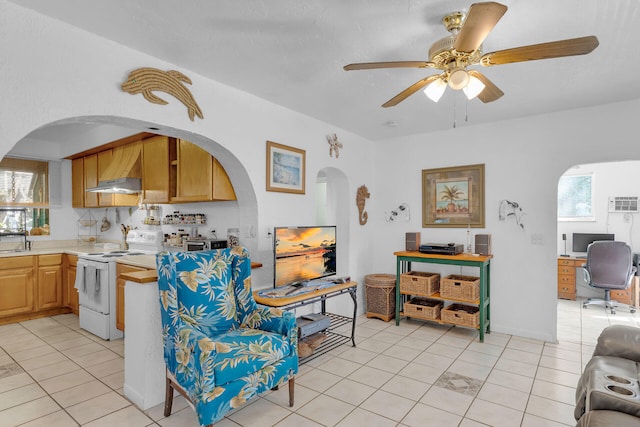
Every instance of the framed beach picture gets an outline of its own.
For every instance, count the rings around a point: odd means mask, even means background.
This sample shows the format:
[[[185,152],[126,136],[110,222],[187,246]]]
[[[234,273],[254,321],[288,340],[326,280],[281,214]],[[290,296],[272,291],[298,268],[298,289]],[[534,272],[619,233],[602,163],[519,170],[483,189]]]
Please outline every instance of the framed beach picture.
[[[305,194],[305,151],[292,147],[269,141],[267,141],[266,164],[266,190],[268,191]]]
[[[423,206],[423,227],[467,227],[484,228],[485,224],[484,201],[484,164],[422,170]]]

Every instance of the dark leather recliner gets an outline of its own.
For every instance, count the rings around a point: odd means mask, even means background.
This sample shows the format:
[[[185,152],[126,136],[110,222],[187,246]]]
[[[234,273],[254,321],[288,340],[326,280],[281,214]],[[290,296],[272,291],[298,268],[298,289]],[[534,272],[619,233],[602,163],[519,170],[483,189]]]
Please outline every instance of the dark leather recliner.
[[[574,415],[580,427],[614,426],[618,427],[635,426],[640,426],[640,328],[626,325],[613,325],[604,329],[599,337],[593,356],[586,366],[576,389],[576,404]]]

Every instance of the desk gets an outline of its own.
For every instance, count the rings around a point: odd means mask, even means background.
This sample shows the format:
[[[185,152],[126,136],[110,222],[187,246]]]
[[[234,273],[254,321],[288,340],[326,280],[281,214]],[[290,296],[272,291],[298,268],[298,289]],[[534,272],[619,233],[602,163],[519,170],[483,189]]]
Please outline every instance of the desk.
[[[280,308],[284,310],[290,310],[317,302],[321,302],[321,313],[330,317],[331,321],[330,327],[325,332],[328,338],[310,355],[300,359],[300,363],[304,363],[322,355],[346,342],[351,341],[353,347],[355,347],[355,332],[357,308],[357,300],[356,296],[357,282],[348,282],[289,297],[266,297],[259,295],[260,290],[253,291],[253,296],[256,302],[266,306]],[[333,298],[344,294],[349,293],[354,305],[353,317],[348,317],[326,312],[326,299]],[[349,336],[337,332],[337,328],[351,323],[351,335]]]
[[[479,291],[480,297],[476,304],[479,309],[479,338],[480,342],[484,342],[484,334],[490,332],[490,261],[493,256],[475,256],[467,254],[454,255],[425,254],[417,251],[402,251],[393,253],[397,258],[396,280],[396,325],[399,325],[401,310],[405,296],[401,294],[399,285],[400,281],[400,274],[405,273],[411,270],[411,262],[416,262],[438,264],[478,267],[479,271],[480,287]],[[440,299],[439,294],[428,298]],[[433,320],[439,323],[446,323],[438,320]],[[460,301],[468,304],[468,301]]]
[[[565,299],[576,300],[577,295],[576,280],[577,269],[581,269],[582,265],[586,263],[586,258],[566,257],[558,257],[557,261],[558,267],[558,279],[557,283],[558,291],[558,298]],[[611,290],[610,294],[612,299],[620,303],[630,305],[639,308],[640,284],[640,276],[634,276],[631,286],[625,290]]]

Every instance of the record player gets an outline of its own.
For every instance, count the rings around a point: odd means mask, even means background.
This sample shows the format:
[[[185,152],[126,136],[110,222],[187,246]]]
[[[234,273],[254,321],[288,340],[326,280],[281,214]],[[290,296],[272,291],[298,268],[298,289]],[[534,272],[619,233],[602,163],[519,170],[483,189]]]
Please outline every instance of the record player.
[[[460,254],[464,252],[464,244],[446,243],[429,243],[427,244],[421,244],[419,247],[419,252],[429,254],[455,255]]]

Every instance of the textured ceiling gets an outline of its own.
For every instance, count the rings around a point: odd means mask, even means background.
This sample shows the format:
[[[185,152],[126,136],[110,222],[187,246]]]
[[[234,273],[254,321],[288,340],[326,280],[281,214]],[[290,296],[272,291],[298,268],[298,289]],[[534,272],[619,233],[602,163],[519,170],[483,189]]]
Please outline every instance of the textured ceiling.
[[[288,108],[316,118],[374,140],[451,128],[455,120],[458,127],[640,98],[640,61],[637,52],[640,41],[640,3],[636,0],[518,0],[502,1],[510,8],[484,42],[485,52],[531,44],[590,35],[598,36],[600,45],[592,54],[483,68],[482,72],[506,93],[497,101],[485,105],[477,99],[467,102],[462,93],[448,90],[437,105],[418,92],[396,107],[382,108],[382,104],[410,85],[435,71],[419,69],[344,71],[342,66],[354,62],[409,60],[428,60],[427,51],[432,43],[449,34],[441,24],[442,16],[456,10],[468,10],[470,2],[457,0],[204,0],[9,0],[84,29]],[[192,88],[197,99],[197,86]]]

